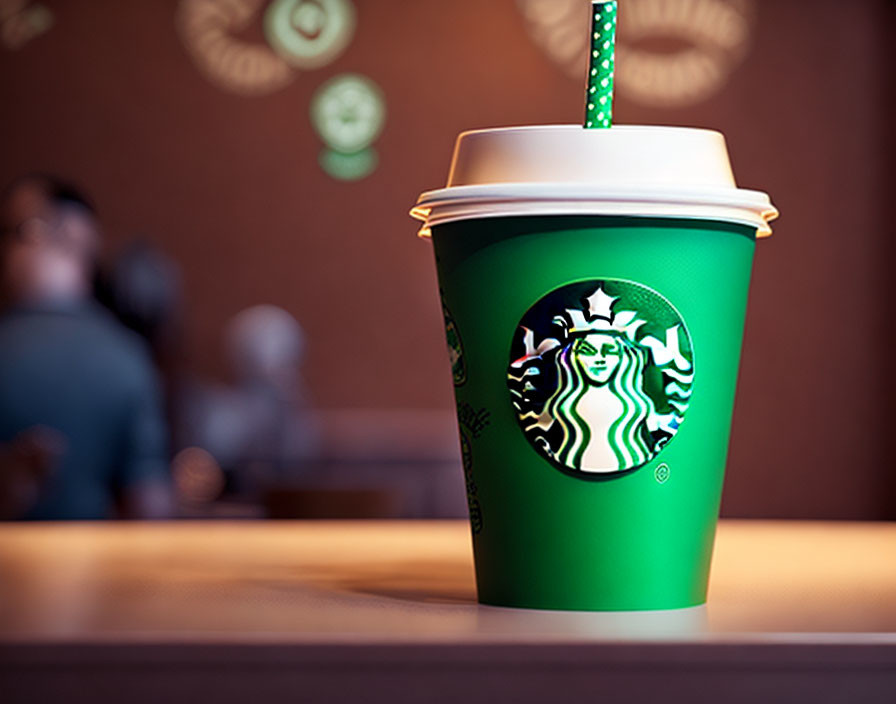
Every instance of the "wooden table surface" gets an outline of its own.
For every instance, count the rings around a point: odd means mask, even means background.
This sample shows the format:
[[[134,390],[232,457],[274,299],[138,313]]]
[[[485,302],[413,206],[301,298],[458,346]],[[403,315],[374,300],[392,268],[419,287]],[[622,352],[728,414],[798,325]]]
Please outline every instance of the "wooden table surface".
[[[688,693],[689,701],[702,701],[691,676],[699,672],[709,702],[725,687],[728,702],[766,696],[746,683],[772,683],[783,696],[813,696],[820,702],[848,687],[855,701],[896,701],[896,524],[722,521],[718,532],[708,606],[677,611],[616,614],[528,611],[476,605],[468,524],[447,522],[283,522],[128,524],[7,524],[0,526],[0,686],[30,702],[35,693],[65,695],[68,701],[115,701],[126,688],[137,701],[157,701],[183,692],[212,692],[223,702],[264,692],[273,698],[298,689],[329,701],[370,700],[372,692],[392,701],[426,690],[426,701],[487,700],[497,686],[516,688],[516,700],[543,700],[558,686],[590,692],[598,681],[609,692]],[[85,683],[102,681],[107,690],[83,689]],[[492,682],[491,689],[462,686]]]

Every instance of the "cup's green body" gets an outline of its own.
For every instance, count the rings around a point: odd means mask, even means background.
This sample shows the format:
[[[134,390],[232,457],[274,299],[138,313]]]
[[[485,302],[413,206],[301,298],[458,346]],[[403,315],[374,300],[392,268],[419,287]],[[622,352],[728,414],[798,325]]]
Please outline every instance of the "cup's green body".
[[[724,473],[756,230],[748,225],[702,219],[585,215],[477,217],[437,225],[431,229],[451,348],[455,349],[455,389],[472,528],[479,601],[491,605],[568,610],[634,610],[679,608],[704,604]],[[597,280],[632,282],[658,293],[676,309],[689,335],[693,373],[689,402],[677,430],[647,462],[621,471],[593,473],[569,472],[537,450],[523,432],[508,384],[508,366],[521,319],[542,297],[568,284]]]

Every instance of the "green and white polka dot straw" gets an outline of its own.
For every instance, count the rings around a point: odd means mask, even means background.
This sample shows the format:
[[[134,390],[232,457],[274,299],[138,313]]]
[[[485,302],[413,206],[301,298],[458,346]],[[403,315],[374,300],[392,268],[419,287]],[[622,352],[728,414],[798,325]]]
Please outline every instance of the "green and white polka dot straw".
[[[586,97],[586,105],[585,128],[609,128],[612,123],[612,107],[615,60],[615,43],[617,12],[617,0],[607,2],[592,0],[592,11],[591,52]]]

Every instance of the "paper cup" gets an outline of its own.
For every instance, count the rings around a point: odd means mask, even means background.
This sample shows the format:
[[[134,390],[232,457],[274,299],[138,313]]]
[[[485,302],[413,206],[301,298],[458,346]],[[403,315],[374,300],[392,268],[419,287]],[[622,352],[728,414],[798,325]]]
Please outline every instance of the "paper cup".
[[[778,214],[764,194],[735,187],[722,134],[706,130],[653,127],[614,127],[603,131],[560,126],[468,132],[458,138],[447,188],[422,194],[412,214],[423,220],[422,235],[433,237],[457,402],[461,447],[470,511],[479,599],[482,603],[520,607],[581,610],[679,609],[704,603],[725,464],[755,237],[770,234],[767,222]]]

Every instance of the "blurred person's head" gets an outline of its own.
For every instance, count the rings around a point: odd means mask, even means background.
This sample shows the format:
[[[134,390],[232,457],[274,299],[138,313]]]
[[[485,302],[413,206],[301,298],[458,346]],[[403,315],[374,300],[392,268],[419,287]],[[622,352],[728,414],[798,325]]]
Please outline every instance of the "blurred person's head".
[[[141,336],[149,345],[158,364],[168,370],[168,364],[174,364],[181,337],[181,280],[178,265],[151,242],[141,237],[130,239],[117,256],[106,261],[95,277],[95,295],[99,302],[109,308],[124,325]]]
[[[99,244],[99,230],[94,211],[87,199],[75,188],[51,176],[32,175],[19,178],[5,189],[0,200],[0,283],[4,297],[14,303],[79,300],[89,295]]]
[[[295,384],[304,355],[305,343],[304,331],[296,319],[284,309],[271,305],[259,305],[242,310],[229,322],[226,333],[227,345],[234,371],[239,381],[243,383],[260,383],[286,390]]]

